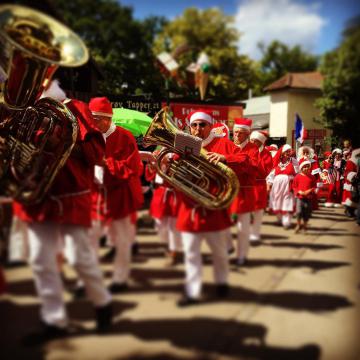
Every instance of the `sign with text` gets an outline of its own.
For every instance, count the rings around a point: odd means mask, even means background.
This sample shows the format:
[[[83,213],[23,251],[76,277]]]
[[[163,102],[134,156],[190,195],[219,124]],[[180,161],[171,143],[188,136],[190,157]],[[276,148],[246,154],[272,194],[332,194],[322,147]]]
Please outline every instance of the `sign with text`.
[[[182,129],[187,125],[189,125],[186,119],[189,113],[195,110],[200,109],[209,110],[216,122],[225,123],[232,130],[234,118],[241,117],[243,116],[243,107],[240,105],[225,105],[189,103],[174,103],[170,102],[170,110],[171,108],[173,118],[178,127]],[[163,108],[167,104],[162,103]]]

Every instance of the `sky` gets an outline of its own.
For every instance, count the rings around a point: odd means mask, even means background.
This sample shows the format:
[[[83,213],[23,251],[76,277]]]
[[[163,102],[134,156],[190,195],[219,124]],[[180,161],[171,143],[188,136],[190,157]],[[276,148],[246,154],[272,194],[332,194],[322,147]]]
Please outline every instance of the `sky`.
[[[142,19],[151,15],[164,16],[171,19],[181,15],[186,8],[194,6],[200,9],[204,9],[215,6],[223,10],[225,14],[234,16],[235,20],[234,25],[242,35],[238,45],[240,53],[244,53],[255,59],[259,59],[261,54],[257,46],[260,41],[267,45],[273,40],[278,40],[290,46],[300,45],[306,50],[316,55],[320,55],[335,48],[340,43],[341,35],[348,19],[360,13],[360,1],[352,0],[317,0],[313,1],[307,0],[196,0],[192,1],[184,0],[119,0],[120,4],[132,6],[135,18]]]

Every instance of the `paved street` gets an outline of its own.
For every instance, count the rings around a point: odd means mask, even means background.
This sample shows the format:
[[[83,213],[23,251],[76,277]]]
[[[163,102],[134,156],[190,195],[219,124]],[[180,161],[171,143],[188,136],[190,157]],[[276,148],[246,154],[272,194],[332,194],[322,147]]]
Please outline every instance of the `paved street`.
[[[230,278],[231,292],[228,298],[220,300],[215,297],[212,276],[211,258],[204,243],[204,300],[202,304],[184,309],[177,309],[176,302],[181,295],[184,275],[182,264],[172,268],[164,266],[164,248],[158,241],[153,228],[139,227],[140,254],[134,258],[130,290],[114,297],[115,323],[110,335],[98,336],[92,331],[94,324],[92,307],[87,300],[73,300],[69,292],[65,292],[70,316],[78,330],[71,337],[52,341],[35,346],[23,346],[25,335],[38,330],[38,304],[29,268],[25,266],[7,269],[6,275],[10,283],[8,293],[0,298],[0,359],[221,359],[360,359],[360,229],[355,223],[344,216],[342,209],[319,209],[311,220],[309,234],[294,234],[293,230],[285,230],[275,225],[275,217],[266,215],[263,230],[263,241],[261,245],[251,248],[249,263],[238,271],[232,264]],[[111,278],[111,262],[102,262],[107,284]],[[73,272],[66,267],[66,283],[69,288],[73,285]],[[103,247],[102,255],[108,250]]]

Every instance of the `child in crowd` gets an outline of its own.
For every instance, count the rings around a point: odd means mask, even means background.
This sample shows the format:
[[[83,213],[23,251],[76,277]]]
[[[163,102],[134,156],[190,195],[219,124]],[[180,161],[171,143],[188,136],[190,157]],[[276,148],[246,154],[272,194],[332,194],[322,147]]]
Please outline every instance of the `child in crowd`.
[[[295,233],[300,233],[301,227],[305,233],[307,230],[307,224],[309,219],[311,215],[311,200],[312,194],[316,188],[316,181],[315,177],[311,173],[311,164],[310,160],[306,159],[302,159],[299,164],[300,172],[294,178],[292,187],[296,200],[296,207],[297,225],[295,229]]]

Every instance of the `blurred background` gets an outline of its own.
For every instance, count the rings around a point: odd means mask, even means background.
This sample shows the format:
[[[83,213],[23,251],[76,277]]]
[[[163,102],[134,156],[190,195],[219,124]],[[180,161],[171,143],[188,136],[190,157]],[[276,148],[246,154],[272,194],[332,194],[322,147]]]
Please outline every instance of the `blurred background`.
[[[145,112],[152,116],[166,103],[170,105],[180,128],[187,113],[200,104],[215,107],[214,116],[217,120],[228,124],[231,130],[233,117],[244,115],[253,119],[256,128],[270,131],[270,140],[280,145],[286,142],[294,144],[294,118],[298,113],[308,131],[307,143],[319,153],[347,138],[351,139],[355,147],[359,145],[360,122],[358,121],[360,109],[359,89],[360,75],[360,6],[358,1],[350,0],[337,1],[281,0],[229,0],[225,1],[207,0],[196,1],[96,0],[44,0],[40,2],[21,0],[11,2],[37,8],[63,22],[81,36],[90,49],[91,61],[79,69],[59,69],[55,75],[70,95],[86,101],[92,96],[107,95],[116,107],[125,107]]]

